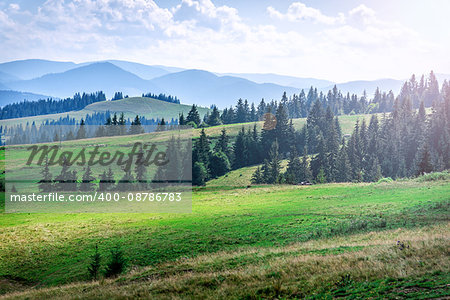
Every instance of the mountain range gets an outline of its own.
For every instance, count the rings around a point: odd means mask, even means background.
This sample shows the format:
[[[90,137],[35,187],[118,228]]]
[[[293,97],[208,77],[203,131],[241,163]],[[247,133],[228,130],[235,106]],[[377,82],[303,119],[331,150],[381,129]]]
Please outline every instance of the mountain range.
[[[0,106],[25,99],[31,101],[41,98],[53,97],[60,98],[72,97],[75,92],[92,92],[103,90],[109,98],[119,91],[125,95],[136,96],[150,92],[156,94],[163,93],[177,96],[183,103],[190,104],[194,103],[203,106],[217,105],[221,108],[235,104],[238,98],[247,99],[251,102],[258,102],[263,98],[267,100],[279,99],[284,91],[288,94],[297,93],[302,89],[308,90],[312,85],[325,93],[335,85],[343,92],[362,94],[364,90],[371,96],[377,87],[384,91],[392,90],[397,94],[405,80],[385,79],[369,81],[354,81],[342,83],[335,83],[327,80],[270,74],[238,73],[214,73],[202,70],[185,69],[159,65],[148,65],[118,60],[78,63],[31,59],[25,60],[0,63]],[[438,80],[449,79],[450,75],[438,74]]]

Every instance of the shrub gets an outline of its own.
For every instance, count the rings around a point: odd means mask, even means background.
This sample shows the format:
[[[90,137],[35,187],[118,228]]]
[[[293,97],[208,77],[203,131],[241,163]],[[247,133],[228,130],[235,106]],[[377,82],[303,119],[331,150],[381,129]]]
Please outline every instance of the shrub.
[[[192,121],[189,122],[185,124],[188,126],[192,126],[190,127],[197,128],[198,127],[196,123]]]
[[[417,181],[421,182],[428,181],[446,180],[450,179],[450,174],[448,171],[445,171],[441,172],[435,172],[427,174],[422,175],[417,178]]]
[[[126,266],[126,262],[127,262],[124,256],[122,251],[119,246],[115,246],[111,251],[111,258],[106,267],[105,276],[107,277],[111,277],[116,276],[120,274],[125,270]]]
[[[386,177],[379,179],[377,182],[377,184],[384,183],[388,183],[393,182],[393,179],[390,177]]]

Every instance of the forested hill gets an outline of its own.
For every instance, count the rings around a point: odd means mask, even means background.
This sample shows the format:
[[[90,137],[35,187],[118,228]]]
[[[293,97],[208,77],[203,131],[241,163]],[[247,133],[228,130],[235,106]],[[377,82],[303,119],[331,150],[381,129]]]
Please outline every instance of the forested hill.
[[[289,118],[288,106],[281,101],[274,112],[274,118],[266,118],[262,131],[242,129],[233,144],[229,146],[229,137],[224,129],[212,150],[207,136],[204,131],[195,143],[193,155],[193,179],[195,184],[202,185],[208,180],[226,174],[229,170],[257,164],[264,164],[257,169],[253,177],[253,182],[257,184],[266,183],[290,183],[311,182],[320,183],[327,182],[366,181],[375,181],[383,177],[402,178],[450,168],[450,85],[445,82],[441,91],[434,94],[435,86],[425,90],[420,99],[419,110],[414,110],[414,86],[409,81],[401,93],[393,102],[392,112],[380,119],[374,114],[368,125],[364,119],[356,123],[352,136],[343,138],[338,117],[334,115],[332,105],[325,106],[320,97],[316,99],[309,112],[306,125],[300,130],[295,130]],[[433,105],[433,113],[426,115],[424,102],[428,99]],[[289,158],[287,171],[282,174],[280,165],[282,158]]]
[[[6,119],[19,118],[52,114],[56,114],[65,112],[78,111],[86,107],[91,104],[107,100],[105,94],[101,91],[94,93],[82,93],[84,94],[77,93],[71,98],[67,98],[62,100],[49,98],[36,101],[26,101],[9,104],[0,109],[0,120]],[[151,98],[170,103],[180,104],[180,100],[175,96],[160,94],[147,93],[142,95],[142,97]],[[121,100],[129,97],[128,96],[124,96],[122,92],[116,92],[111,101]]]

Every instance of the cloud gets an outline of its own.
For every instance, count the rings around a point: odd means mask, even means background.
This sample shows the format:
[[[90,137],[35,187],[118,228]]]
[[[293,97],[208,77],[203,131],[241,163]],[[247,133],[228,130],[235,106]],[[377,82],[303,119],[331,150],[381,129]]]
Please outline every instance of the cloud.
[[[314,23],[320,23],[330,25],[344,22],[344,18],[342,14],[340,14],[336,17],[332,17],[325,15],[318,9],[306,6],[306,5],[300,2],[293,2],[288,8],[286,13],[284,14],[278,11],[274,8],[270,6],[266,9],[272,18],[294,22],[305,21],[311,21]]]
[[[420,35],[404,25],[383,20],[369,7],[361,5],[342,14],[326,15],[317,9],[296,1],[283,13],[271,7],[266,9],[271,18],[293,22],[310,22],[326,26],[313,26],[306,31],[298,26],[287,26],[269,20],[262,15],[255,17],[242,17],[236,8],[225,5],[219,5],[209,0],[181,0],[171,7],[162,7],[152,0],[47,0],[33,10],[24,4],[14,8],[9,5],[0,6],[0,59],[4,61],[13,59],[42,58],[57,60],[86,61],[110,59],[121,59],[150,64],[162,64],[190,68],[201,68],[217,72],[268,72],[330,79],[363,77],[367,69],[371,74],[381,74],[396,70],[399,63],[428,61],[423,53],[430,53],[430,47]]]
[[[366,25],[375,23],[377,19],[376,14],[374,10],[368,7],[363,4],[362,4],[357,7],[349,11],[348,15],[349,15],[348,21],[353,21],[357,23]]]
[[[420,43],[420,38],[416,32],[398,23],[382,21],[377,16],[374,10],[364,5],[360,5],[348,11],[345,24],[332,28],[326,28],[323,32],[327,39],[339,45],[345,45],[361,49],[368,48],[372,49],[379,48],[385,51],[390,48],[420,47],[425,45]]]
[[[13,3],[9,4],[9,9],[12,11],[16,11],[20,10],[20,5],[16,3]]]

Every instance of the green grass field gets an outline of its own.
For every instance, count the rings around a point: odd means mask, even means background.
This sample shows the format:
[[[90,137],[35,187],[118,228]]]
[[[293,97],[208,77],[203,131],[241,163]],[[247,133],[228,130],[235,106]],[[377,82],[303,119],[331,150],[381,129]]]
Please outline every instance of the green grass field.
[[[194,192],[193,213],[186,214],[0,214],[0,246],[1,291],[5,293],[24,290],[18,297],[64,297],[70,294],[104,298],[133,296],[188,297],[212,297],[218,291],[223,297],[285,297],[332,293],[342,286],[350,286],[353,291],[362,291],[372,285],[381,290],[391,280],[396,283],[410,280],[446,282],[449,265],[448,256],[450,181],[446,179],[435,181],[410,180],[401,182],[373,184],[331,184],[312,186],[260,186],[248,188],[214,187],[199,188]],[[129,260],[130,273],[112,281],[88,282],[87,267],[96,243],[104,257],[113,245],[120,244]],[[412,246],[406,251],[395,249],[398,239]],[[38,288],[80,282],[60,288],[39,291]],[[245,291],[239,288],[240,280],[248,280]],[[333,265],[335,269],[327,271],[327,264]],[[351,279],[340,278],[349,272]],[[448,287],[439,293],[448,293]]]

